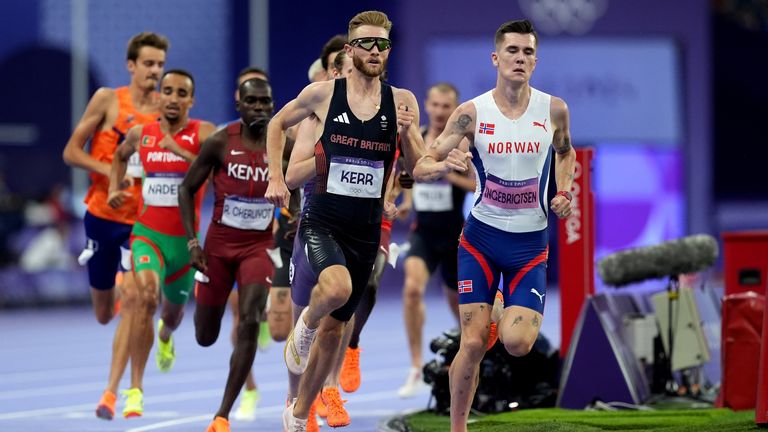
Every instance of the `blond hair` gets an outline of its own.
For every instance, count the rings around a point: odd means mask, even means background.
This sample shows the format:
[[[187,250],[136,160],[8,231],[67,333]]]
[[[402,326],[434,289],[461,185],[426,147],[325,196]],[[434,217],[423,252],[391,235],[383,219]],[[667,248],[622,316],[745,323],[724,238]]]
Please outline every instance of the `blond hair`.
[[[364,25],[374,26],[383,28],[388,32],[392,29],[392,22],[390,21],[385,13],[378,11],[364,11],[354,16],[349,22],[348,33],[350,40],[352,31]]]

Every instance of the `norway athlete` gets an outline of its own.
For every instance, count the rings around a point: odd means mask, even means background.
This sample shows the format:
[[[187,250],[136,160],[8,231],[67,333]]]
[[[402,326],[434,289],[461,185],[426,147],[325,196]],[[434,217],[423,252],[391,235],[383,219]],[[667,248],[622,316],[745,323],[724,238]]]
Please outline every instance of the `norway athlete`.
[[[497,30],[492,61],[498,70],[496,88],[458,107],[449,120],[445,130],[430,147],[428,154],[419,161],[415,170],[416,180],[433,180],[454,169],[464,171],[467,158],[471,158],[476,171],[478,185],[475,195],[475,203],[460,238],[458,284],[462,338],[459,351],[450,368],[451,408],[451,431],[466,432],[468,414],[477,384],[479,364],[486,350],[492,306],[501,275],[505,309],[498,324],[498,335],[510,355],[521,356],[527,354],[535,342],[541,325],[546,292],[545,269],[548,255],[547,208],[546,200],[551,159],[550,145],[556,150],[556,178],[558,194],[548,205],[561,219],[569,215],[575,156],[570,140],[568,108],[563,100],[532,88],[528,82],[536,64],[537,35],[529,21],[508,21]],[[472,143],[471,154],[457,150],[459,143],[465,137]]]
[[[118,147],[110,174],[109,205],[118,209],[130,195],[125,191],[118,188],[125,176],[127,161],[133,153],[138,152],[144,169],[141,208],[131,236],[131,246],[134,271],[140,292],[137,309],[131,328],[131,343],[141,347],[141,357],[131,364],[137,372],[137,378],[133,379],[126,404],[139,416],[143,411],[143,372],[153,341],[152,319],[158,304],[161,289],[163,294],[161,318],[158,324],[158,347],[156,358],[159,369],[164,372],[171,370],[175,357],[172,334],[183,318],[183,310],[193,286],[193,270],[190,265],[186,239],[178,207],[178,187],[191,163],[199,152],[201,144],[214,130],[214,124],[188,118],[188,112],[194,101],[194,81],[189,73],[178,69],[166,72],[161,79],[161,121],[144,126],[137,126],[130,130],[124,143]],[[199,193],[196,202],[197,221],[203,194]]]
[[[203,346],[211,346],[219,335],[221,322],[233,284],[237,280],[239,293],[238,299],[239,321],[236,331],[237,337],[229,364],[230,370],[221,404],[212,423],[208,427],[208,432],[229,432],[229,414],[254,360],[257,336],[269,289],[269,277],[273,271],[273,265],[266,251],[273,245],[272,228],[275,207],[263,197],[267,187],[268,170],[265,143],[266,127],[274,108],[270,85],[262,79],[250,79],[240,85],[237,107],[242,119],[229,124],[212,135],[205,144],[200,155],[192,165],[179,189],[179,202],[185,231],[189,241],[191,262],[194,267],[207,276],[207,282],[199,282],[196,291],[195,329],[198,343]],[[208,230],[204,252],[200,246],[195,229],[194,196],[212,171],[215,200],[212,222]]]

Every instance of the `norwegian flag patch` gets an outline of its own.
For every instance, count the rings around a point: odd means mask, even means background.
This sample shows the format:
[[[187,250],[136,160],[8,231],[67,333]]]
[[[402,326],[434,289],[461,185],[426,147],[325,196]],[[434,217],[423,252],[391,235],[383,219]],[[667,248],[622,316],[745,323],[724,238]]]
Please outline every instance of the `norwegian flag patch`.
[[[481,122],[479,126],[478,134],[494,135],[495,128],[495,124],[489,123],[485,123]]]
[[[459,294],[466,293],[471,293],[473,290],[473,281],[471,280],[460,280],[462,281],[458,281],[458,290]]]

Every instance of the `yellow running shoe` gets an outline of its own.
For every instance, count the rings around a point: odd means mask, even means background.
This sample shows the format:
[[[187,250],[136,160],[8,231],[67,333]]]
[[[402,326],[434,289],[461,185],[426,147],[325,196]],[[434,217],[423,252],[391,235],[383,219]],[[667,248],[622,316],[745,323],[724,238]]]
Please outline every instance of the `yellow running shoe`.
[[[143,415],[143,394],[141,389],[135,388],[131,388],[131,389],[123,391],[122,394],[125,398],[125,405],[123,411],[123,416],[126,418],[139,417]]]
[[[271,344],[272,338],[268,321],[260,322],[259,328],[259,332],[257,341],[258,351],[266,352]]]
[[[167,342],[163,342],[160,335],[164,325],[162,318],[160,318],[157,325],[158,331],[158,344],[156,352],[156,362],[158,369],[162,372],[166,372],[170,371],[175,361],[175,352],[174,347],[173,336],[172,334]]]
[[[240,395],[240,403],[234,415],[234,420],[245,421],[251,421],[255,420],[257,406],[260,399],[260,394],[257,388],[253,390],[243,390]]]
[[[108,390],[105,390],[97,406],[96,411],[96,417],[107,420],[112,420],[114,416],[115,412],[116,394]]]
[[[217,416],[211,423],[208,427],[206,432],[230,432],[230,425],[228,420],[222,417]]]
[[[360,348],[351,348],[347,347],[340,373],[340,383],[341,387],[345,392],[350,393],[355,392],[360,387],[361,381],[361,376],[359,360],[360,358]]]

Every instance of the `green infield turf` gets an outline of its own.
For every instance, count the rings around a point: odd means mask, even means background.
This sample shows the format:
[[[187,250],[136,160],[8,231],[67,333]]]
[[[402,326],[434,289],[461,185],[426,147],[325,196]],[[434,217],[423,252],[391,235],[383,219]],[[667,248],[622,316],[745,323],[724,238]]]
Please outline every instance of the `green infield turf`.
[[[539,432],[642,431],[691,432],[734,432],[762,430],[754,424],[754,411],[735,412],[725,409],[658,410],[652,411],[581,411],[557,409],[552,408],[525,410],[481,417],[474,417],[470,419],[469,431],[478,432],[524,431]],[[431,413],[423,412],[406,418],[412,432],[442,432],[450,430],[449,418]]]

